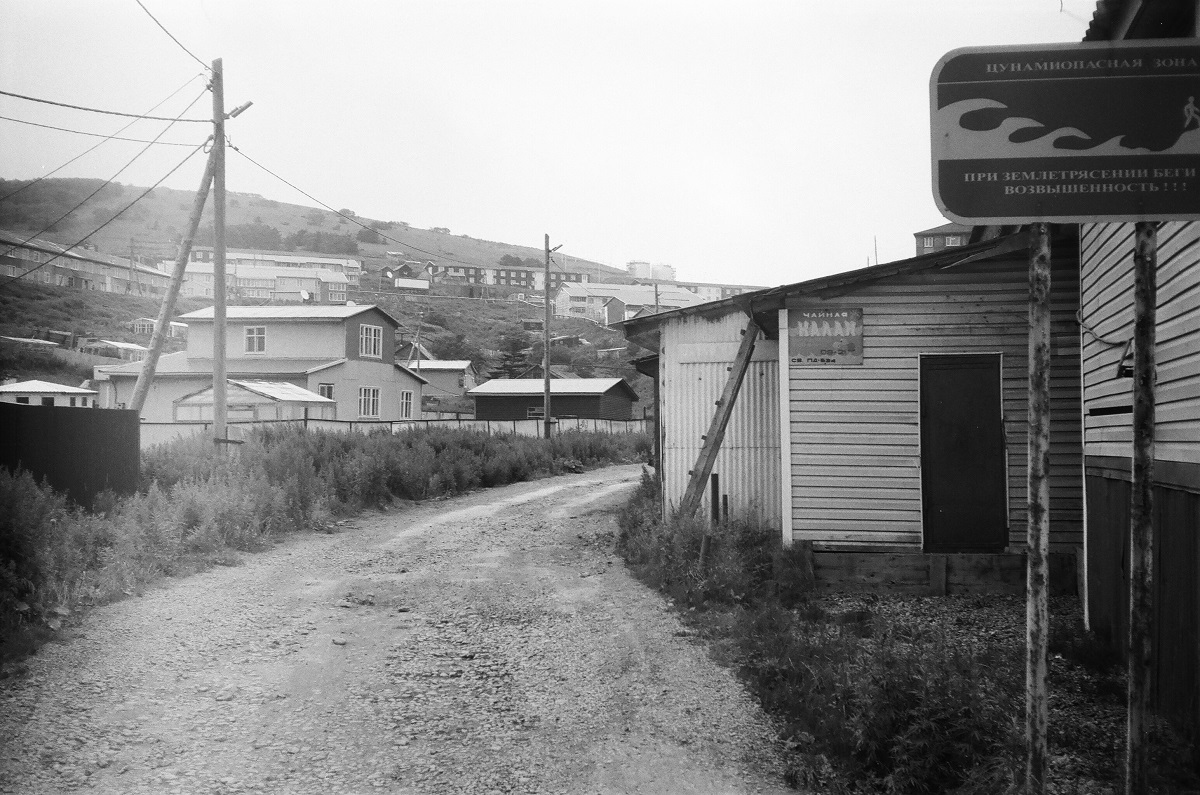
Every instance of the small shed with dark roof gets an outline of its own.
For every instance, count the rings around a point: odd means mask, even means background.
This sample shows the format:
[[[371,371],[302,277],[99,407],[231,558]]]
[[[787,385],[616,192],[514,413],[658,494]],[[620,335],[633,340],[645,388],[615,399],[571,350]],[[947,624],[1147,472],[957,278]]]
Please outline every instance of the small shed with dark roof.
[[[620,420],[632,420],[632,403],[638,400],[637,394],[623,378],[562,378],[551,380],[551,417]],[[543,418],[544,379],[494,379],[469,390],[468,394],[474,398],[476,420],[510,420]]]

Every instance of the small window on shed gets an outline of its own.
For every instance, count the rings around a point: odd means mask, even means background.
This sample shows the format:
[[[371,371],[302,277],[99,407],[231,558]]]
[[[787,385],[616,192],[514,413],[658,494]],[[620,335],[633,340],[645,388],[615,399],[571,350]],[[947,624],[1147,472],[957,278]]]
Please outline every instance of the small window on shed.
[[[55,399],[52,397],[41,397],[41,405],[46,406],[55,406]]]
[[[950,247],[953,246],[959,246],[963,245],[963,240],[962,236],[956,235],[946,236],[946,246]]]
[[[935,237],[928,236],[923,238],[923,247],[928,248],[933,248],[935,245]]]

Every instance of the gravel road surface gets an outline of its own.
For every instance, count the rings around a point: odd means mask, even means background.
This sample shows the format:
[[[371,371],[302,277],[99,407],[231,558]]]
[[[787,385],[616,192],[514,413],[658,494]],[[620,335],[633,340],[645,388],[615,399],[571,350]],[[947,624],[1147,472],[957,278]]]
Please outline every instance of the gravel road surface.
[[[51,643],[28,661],[28,674],[0,682],[0,793],[211,793],[784,793],[770,724],[732,674],[711,661],[658,595],[631,579],[612,550],[616,510],[637,483],[639,467],[625,466],[500,488],[360,517],[332,534],[298,534],[268,551],[90,612],[63,643]]]

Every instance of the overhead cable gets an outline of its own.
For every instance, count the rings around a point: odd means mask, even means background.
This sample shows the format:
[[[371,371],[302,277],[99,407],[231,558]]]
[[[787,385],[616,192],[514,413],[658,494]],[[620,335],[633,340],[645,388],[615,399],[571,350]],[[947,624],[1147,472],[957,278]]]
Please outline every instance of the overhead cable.
[[[243,153],[237,146],[229,145],[231,149],[262,170],[328,210],[360,227],[374,232],[384,239],[413,250],[446,261],[453,262],[471,267],[479,267],[478,263],[469,262],[424,250],[410,243],[402,241],[385,234],[379,230],[362,223],[354,217],[341,212],[326,204]]]
[[[110,224],[149,194],[171,176],[197,153],[201,151],[206,143],[198,145],[190,152],[175,166],[157,181],[106,221],[70,246],[62,253],[56,255],[32,268],[10,278],[0,286],[0,289],[14,282],[31,274],[57,259],[64,256]]]
[[[85,135],[105,138],[56,168],[28,182],[21,187],[12,192],[0,197],[0,202],[4,201],[50,177],[96,149],[108,140],[116,140],[146,143],[146,140],[120,137],[119,134],[134,124],[137,120],[131,120],[113,134],[109,135],[79,131],[12,118],[0,115],[1,119],[34,126]],[[149,109],[146,113],[150,113],[172,99],[202,74],[190,78],[168,96]],[[157,142],[161,145],[182,146],[193,146],[195,144],[171,142]]]
[[[211,66],[200,59],[179,41],[146,7],[140,0],[134,0],[157,26],[177,45],[188,55],[197,62],[205,69],[211,71]]]
[[[42,230],[27,238],[20,244],[9,249],[3,254],[7,254],[45,233],[80,208],[116,179],[122,173],[150,149],[157,139],[169,131],[174,122],[165,127],[156,137],[154,141],[149,142],[114,174],[83,199],[52,222],[46,225]],[[182,112],[187,113],[204,95],[203,91]],[[211,137],[199,146],[203,148],[211,140]]]
[[[8,96],[29,101],[77,110],[123,117],[148,120],[210,124],[212,119],[188,119],[164,117],[129,113],[88,107],[38,98],[7,91],[0,90],[0,95]]]

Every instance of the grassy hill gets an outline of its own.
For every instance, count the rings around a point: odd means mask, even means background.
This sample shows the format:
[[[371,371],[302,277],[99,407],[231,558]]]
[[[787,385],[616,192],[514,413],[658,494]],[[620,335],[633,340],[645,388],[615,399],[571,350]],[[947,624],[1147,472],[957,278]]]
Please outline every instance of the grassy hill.
[[[542,261],[544,249],[478,239],[441,228],[427,229],[412,227],[400,220],[376,219],[354,216],[358,221],[393,239],[370,242],[354,240],[363,228],[328,210],[267,199],[257,195],[230,192],[227,197],[227,226],[236,227],[256,226],[276,231],[282,239],[301,231],[350,239],[372,272],[385,263],[385,251],[402,251],[411,259],[491,268],[505,255]],[[29,235],[50,227],[41,237],[67,245],[76,243],[143,192],[144,188],[115,183],[104,186],[100,179],[49,179],[41,181],[0,203],[0,228]],[[194,198],[191,191],[158,188],[89,239],[102,252],[127,257],[131,252],[160,259],[174,258],[176,245],[185,230]],[[625,275],[624,271],[598,263],[570,257],[570,265],[602,278]],[[0,197],[27,186],[28,181],[0,179]],[[212,230],[212,199],[206,205],[201,228]],[[61,222],[53,223],[99,187],[99,192]],[[230,241],[230,246],[268,248],[272,246],[240,244]],[[211,244],[210,240],[200,239],[197,244]],[[352,208],[341,208],[350,216]]]

